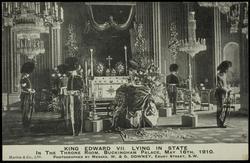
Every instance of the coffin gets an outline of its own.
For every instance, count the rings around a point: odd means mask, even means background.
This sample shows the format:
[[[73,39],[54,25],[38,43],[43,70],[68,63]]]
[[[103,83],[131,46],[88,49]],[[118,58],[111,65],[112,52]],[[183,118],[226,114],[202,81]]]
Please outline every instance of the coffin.
[[[104,76],[102,77],[94,77],[94,80],[90,81],[91,82],[90,85],[89,89],[90,96],[91,96],[93,92],[95,96],[96,101],[97,100],[112,100],[115,98],[116,94],[116,90],[122,85],[128,83],[129,76]]]

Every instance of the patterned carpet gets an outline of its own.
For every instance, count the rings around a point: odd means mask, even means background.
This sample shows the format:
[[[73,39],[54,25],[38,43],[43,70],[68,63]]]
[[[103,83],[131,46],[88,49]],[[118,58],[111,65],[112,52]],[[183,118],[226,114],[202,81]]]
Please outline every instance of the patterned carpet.
[[[78,136],[71,136],[71,129],[66,129],[64,122],[60,118],[58,114],[52,113],[35,113],[33,118],[32,125],[30,130],[23,130],[21,122],[21,115],[20,111],[7,111],[2,113],[2,145],[29,145],[27,144],[47,145],[58,144],[56,145],[85,144],[124,144],[122,143],[130,144],[135,142],[130,142],[124,141],[119,133],[107,133],[103,132],[95,133],[82,133]],[[205,143],[243,143],[248,142],[248,116],[233,115],[232,113],[230,120],[230,126],[227,128],[218,128],[215,126],[216,122],[215,117],[215,112],[207,112],[203,111],[201,112],[196,112],[199,116],[198,121],[199,126],[194,129],[190,129],[186,128],[182,130],[186,132],[185,133],[193,136],[192,138],[184,139],[158,140],[136,141],[136,143],[141,144],[149,143],[170,144],[182,143],[186,144]],[[175,129],[180,128],[181,124],[181,114],[167,118],[165,117],[160,118],[158,122],[159,126],[158,127],[165,129],[170,127]]]

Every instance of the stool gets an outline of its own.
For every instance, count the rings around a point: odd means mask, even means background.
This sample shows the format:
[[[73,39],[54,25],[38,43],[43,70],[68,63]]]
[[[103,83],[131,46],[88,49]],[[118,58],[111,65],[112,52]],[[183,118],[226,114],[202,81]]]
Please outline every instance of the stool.
[[[163,108],[159,109],[159,117],[168,117],[172,116],[172,108],[170,107],[166,107],[168,108]]]
[[[103,120],[101,119],[94,120],[90,119],[86,119],[84,125],[85,123],[85,131],[88,132],[99,132],[103,130]]]

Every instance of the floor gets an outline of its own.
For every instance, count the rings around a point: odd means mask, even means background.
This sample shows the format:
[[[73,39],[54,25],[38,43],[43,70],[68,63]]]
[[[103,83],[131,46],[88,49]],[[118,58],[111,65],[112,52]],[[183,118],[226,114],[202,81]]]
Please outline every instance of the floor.
[[[59,145],[82,144],[125,144],[133,143],[135,142],[124,142],[119,133],[108,133],[104,132],[94,133],[82,133],[78,136],[71,136],[71,132],[70,129],[65,129],[64,122],[60,119],[59,114],[38,112],[33,114],[32,126],[30,130],[26,131],[23,130],[21,122],[21,112],[17,110],[12,111],[6,111],[2,112],[2,144],[5,145],[50,145],[55,144]],[[208,111],[195,111],[198,115],[198,127],[194,128],[181,128],[181,115],[183,115],[183,111],[178,111],[178,114],[171,117],[160,117],[158,121],[158,127],[170,127],[174,129],[180,128],[184,131],[195,136],[191,139],[166,141],[137,141],[136,143],[151,143],[155,144],[160,143],[169,144],[182,143],[186,144],[205,143],[244,143],[248,142],[248,116],[243,115],[238,113],[238,111],[232,112],[229,121],[229,126],[226,128],[216,128],[215,109]]]

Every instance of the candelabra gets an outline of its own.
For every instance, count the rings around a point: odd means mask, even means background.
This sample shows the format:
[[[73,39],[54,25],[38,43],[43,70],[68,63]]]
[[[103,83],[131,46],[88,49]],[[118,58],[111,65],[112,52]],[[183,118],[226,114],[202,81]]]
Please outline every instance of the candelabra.
[[[195,114],[193,112],[192,101],[192,77],[191,60],[195,55],[201,51],[207,50],[206,49],[206,40],[204,39],[198,38],[200,39],[196,39],[196,21],[194,17],[195,17],[195,12],[189,12],[188,19],[188,41],[187,39],[181,40],[181,42],[180,49],[178,50],[185,52],[189,54],[189,91],[190,95],[189,108],[189,113],[191,116]]]
[[[13,32],[15,32],[17,37],[17,42],[16,47],[18,53],[26,55],[31,59],[41,53],[45,52],[43,40],[40,40],[40,33],[49,33],[49,27],[57,26],[61,24],[64,19],[63,8],[58,6],[57,2],[2,2],[2,17],[3,27],[12,27]]]
[[[28,39],[25,38],[17,40],[17,53],[25,55],[30,59],[31,59],[40,54],[41,54],[45,53],[44,42],[38,38],[32,39]]]

